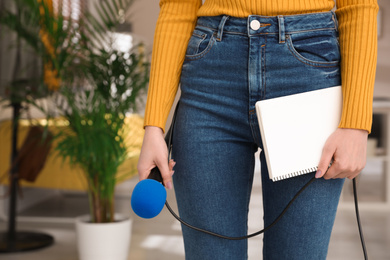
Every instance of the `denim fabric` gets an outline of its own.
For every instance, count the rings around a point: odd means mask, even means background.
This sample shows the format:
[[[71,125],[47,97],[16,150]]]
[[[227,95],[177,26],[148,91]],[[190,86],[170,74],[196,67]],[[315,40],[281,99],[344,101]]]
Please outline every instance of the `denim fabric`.
[[[243,236],[247,234],[248,208],[253,181],[255,153],[262,145],[254,104],[260,100],[334,86],[341,84],[339,62],[340,58],[338,42],[337,22],[333,12],[321,13],[289,16],[267,17],[253,15],[246,18],[237,18],[224,16],[212,17],[200,17],[189,43],[181,75],[181,99],[175,126],[173,156],[177,163],[175,167],[174,184],[180,216],[186,221],[198,227],[229,236]],[[321,180],[316,181],[304,191],[278,224],[264,234],[263,260],[325,259],[340,194],[344,180]],[[187,260],[240,260],[247,259],[247,240],[230,241],[214,237],[182,227]],[[277,182],[269,181],[264,153],[260,153],[265,226],[269,225],[280,213],[300,188],[312,177],[314,173]]]

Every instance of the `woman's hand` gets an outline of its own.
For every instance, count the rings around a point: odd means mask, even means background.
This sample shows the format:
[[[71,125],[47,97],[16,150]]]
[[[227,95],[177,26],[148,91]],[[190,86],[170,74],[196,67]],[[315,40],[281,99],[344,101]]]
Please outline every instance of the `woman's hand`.
[[[366,130],[354,129],[348,129],[338,128],[328,139],[323,149],[321,158],[316,175],[316,178],[324,177],[325,179],[344,178],[354,179],[358,175],[365,166],[366,162],[366,156],[368,132]],[[328,170],[328,166],[333,158],[332,164]]]
[[[145,133],[142,146],[140,155],[137,167],[140,180],[144,180],[149,176],[150,172],[153,168],[157,166],[160,171],[164,181],[164,186],[169,189],[173,188],[172,182],[173,168],[175,163],[172,159],[168,164],[168,150],[164,139],[164,135],[162,129],[158,127],[150,126],[145,126]]]

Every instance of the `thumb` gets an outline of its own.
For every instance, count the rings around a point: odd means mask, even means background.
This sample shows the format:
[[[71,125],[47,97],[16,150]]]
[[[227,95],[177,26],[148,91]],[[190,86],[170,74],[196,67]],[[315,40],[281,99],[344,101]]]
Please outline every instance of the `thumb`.
[[[328,169],[334,154],[335,150],[334,148],[330,147],[328,143],[326,143],[323,149],[321,157],[315,177],[317,178],[321,178],[324,176]]]

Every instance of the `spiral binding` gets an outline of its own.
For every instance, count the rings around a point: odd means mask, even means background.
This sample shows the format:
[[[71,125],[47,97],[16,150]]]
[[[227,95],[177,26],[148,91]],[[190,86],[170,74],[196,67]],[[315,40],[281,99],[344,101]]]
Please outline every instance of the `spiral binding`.
[[[316,166],[317,167],[312,167],[302,170],[301,170],[294,172],[285,174],[280,176],[277,176],[271,179],[274,181],[278,181],[301,175],[302,175],[313,172],[317,171],[318,167]]]

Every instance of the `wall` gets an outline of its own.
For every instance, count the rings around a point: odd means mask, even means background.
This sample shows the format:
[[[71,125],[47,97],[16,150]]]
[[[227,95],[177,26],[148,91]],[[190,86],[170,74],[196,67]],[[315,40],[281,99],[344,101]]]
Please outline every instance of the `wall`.
[[[157,20],[159,12],[159,5],[157,0],[136,0],[131,10],[131,18],[130,20],[133,26],[133,34],[140,35],[148,46],[151,47],[153,43],[153,39],[155,27]]]
[[[379,0],[378,3],[380,7],[380,30],[381,28],[380,36],[378,39],[378,58],[376,78],[374,96],[377,97],[385,97],[390,98],[390,0]]]

